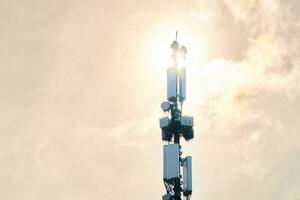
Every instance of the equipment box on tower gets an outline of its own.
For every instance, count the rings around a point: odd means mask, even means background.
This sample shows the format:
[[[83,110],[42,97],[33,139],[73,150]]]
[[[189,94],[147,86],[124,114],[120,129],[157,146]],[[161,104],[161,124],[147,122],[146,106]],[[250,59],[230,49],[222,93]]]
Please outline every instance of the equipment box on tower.
[[[178,144],[171,144],[169,145],[164,145],[163,148],[163,174],[164,180],[169,181],[167,180],[172,180],[176,178],[180,178],[180,170],[179,146]]]

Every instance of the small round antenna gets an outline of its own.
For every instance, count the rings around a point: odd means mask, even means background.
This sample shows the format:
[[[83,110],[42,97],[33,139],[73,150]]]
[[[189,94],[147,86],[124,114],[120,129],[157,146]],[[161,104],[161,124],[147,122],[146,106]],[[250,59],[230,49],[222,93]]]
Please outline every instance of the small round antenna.
[[[168,111],[169,109],[170,111],[171,105],[169,102],[165,101],[166,102],[161,103],[161,107],[164,112]]]
[[[186,59],[187,49],[183,44],[180,49],[180,53],[183,58]]]

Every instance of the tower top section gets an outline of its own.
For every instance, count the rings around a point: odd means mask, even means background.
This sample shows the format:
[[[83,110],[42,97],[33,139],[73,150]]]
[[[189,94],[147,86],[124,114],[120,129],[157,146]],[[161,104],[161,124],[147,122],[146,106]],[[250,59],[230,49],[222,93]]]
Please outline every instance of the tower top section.
[[[172,62],[171,66],[167,69],[167,100],[176,104],[178,103],[182,104],[185,101],[186,97],[186,70],[185,61],[187,52],[187,48],[183,45],[180,45],[177,40],[177,36],[178,34],[176,31],[176,38],[170,45],[172,52],[171,59],[172,57]]]
[[[171,54],[172,60],[172,66],[177,68],[178,67],[185,67],[183,66],[178,66],[183,64],[182,63],[178,62],[181,60],[185,60],[186,59],[187,49],[183,44],[181,47],[177,40],[178,34],[177,30],[175,39],[171,44],[170,46],[172,51],[172,56]]]

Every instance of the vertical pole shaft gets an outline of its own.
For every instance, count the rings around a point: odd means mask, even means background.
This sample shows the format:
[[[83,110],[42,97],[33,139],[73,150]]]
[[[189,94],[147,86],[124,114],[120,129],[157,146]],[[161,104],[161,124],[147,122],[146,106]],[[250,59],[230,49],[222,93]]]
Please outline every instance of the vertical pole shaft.
[[[173,129],[174,139],[174,143],[178,144],[180,148],[180,131],[179,133],[180,126],[180,122],[178,118],[177,119],[176,113],[174,113],[175,115],[176,116],[172,116],[173,119],[172,120]],[[174,196],[176,200],[181,200],[181,177],[180,178],[175,181],[174,190]],[[179,111],[178,107],[178,103],[176,100],[175,109],[176,110],[175,112],[177,112]],[[181,160],[180,155],[180,151],[179,153],[179,157]],[[178,88],[176,84],[177,90],[178,92]],[[181,110],[180,112],[180,117],[181,115]],[[181,175],[181,173],[180,172],[180,177]]]
[[[180,131],[179,133],[180,126],[180,122],[178,118],[178,113],[175,113],[175,119],[173,119],[173,124],[174,130],[173,128],[174,138],[174,143],[178,144],[180,147]],[[177,56],[176,58],[176,68],[177,72],[176,82],[176,101],[175,105],[176,111],[174,112],[180,112],[180,117],[181,115],[181,111],[179,111],[178,107],[179,89],[179,84],[178,69]],[[174,191],[175,195],[174,195],[176,200],[181,200],[181,177],[178,180],[176,180],[174,187]],[[177,30],[176,32],[176,41],[177,39]],[[179,159],[180,157],[180,151],[179,153]],[[180,172],[180,177],[181,175],[181,173]]]

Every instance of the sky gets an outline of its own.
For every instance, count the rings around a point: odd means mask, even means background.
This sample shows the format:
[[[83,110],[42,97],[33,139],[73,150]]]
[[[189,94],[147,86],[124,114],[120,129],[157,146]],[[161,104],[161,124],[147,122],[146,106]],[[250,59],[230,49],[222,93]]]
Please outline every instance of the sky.
[[[166,70],[168,66],[169,46],[175,37],[175,31],[179,31],[178,41],[188,48],[187,63],[187,99],[184,104],[184,114],[194,116],[195,139],[189,143],[183,142],[184,155],[191,155],[193,159],[193,200],[240,200],[300,200],[300,125],[299,121],[300,105],[300,2],[296,0],[150,0],[114,0],[110,1],[82,0],[0,0],[0,188],[0,199],[11,200],[92,200],[96,199],[117,200],[160,199],[165,192],[162,180],[162,144],[158,119],[164,116],[159,104],[166,99]]]

